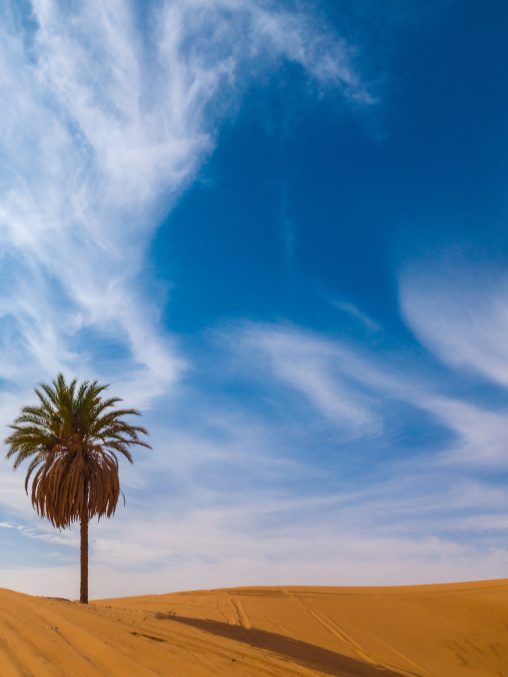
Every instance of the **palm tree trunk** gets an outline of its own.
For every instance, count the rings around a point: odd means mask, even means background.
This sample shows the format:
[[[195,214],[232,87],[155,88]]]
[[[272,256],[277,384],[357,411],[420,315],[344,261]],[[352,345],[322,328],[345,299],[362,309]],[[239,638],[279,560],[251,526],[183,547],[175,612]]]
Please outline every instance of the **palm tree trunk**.
[[[88,494],[86,484],[84,487],[84,497],[80,519],[80,562],[81,568],[80,591],[80,602],[83,604],[88,604],[88,525],[89,521],[88,514]]]

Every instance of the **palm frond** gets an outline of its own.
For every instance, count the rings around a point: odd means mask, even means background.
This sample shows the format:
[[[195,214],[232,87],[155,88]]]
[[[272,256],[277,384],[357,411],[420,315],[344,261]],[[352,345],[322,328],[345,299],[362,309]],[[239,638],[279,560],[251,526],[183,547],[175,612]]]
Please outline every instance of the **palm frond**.
[[[62,373],[50,384],[41,384],[35,391],[40,403],[24,407],[10,428],[12,432],[5,440],[8,449],[6,457],[13,460],[14,470],[26,460],[30,460],[25,485],[27,493],[31,481],[31,501],[39,516],[47,518],[56,528],[64,528],[81,519],[84,514],[90,518],[114,515],[120,493],[118,453],[132,463],[131,446],[151,447],[140,436],[149,434],[145,428],[129,424],[124,417],[141,415],[136,409],[114,409],[121,399],[116,397],[102,398],[102,393],[109,387],[96,381],[84,381],[79,386],[76,378],[67,384]]]

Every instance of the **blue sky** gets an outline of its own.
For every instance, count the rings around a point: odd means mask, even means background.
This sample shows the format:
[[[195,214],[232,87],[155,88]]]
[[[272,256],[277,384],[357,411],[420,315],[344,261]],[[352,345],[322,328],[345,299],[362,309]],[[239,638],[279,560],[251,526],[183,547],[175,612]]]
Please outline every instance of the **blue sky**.
[[[4,3],[0,11],[0,256],[0,419],[5,432],[40,381],[51,381],[58,373],[110,383],[110,391],[141,411],[154,450],[137,450],[134,466],[120,468],[126,502],[111,521],[91,524],[91,597],[253,584],[378,585],[497,578],[508,572],[508,429],[507,128],[508,7],[503,2],[325,1],[212,0],[90,1],[25,0]],[[78,589],[78,531],[55,531],[35,514],[24,491],[24,474],[4,463],[0,470],[0,585],[31,593],[75,597]]]

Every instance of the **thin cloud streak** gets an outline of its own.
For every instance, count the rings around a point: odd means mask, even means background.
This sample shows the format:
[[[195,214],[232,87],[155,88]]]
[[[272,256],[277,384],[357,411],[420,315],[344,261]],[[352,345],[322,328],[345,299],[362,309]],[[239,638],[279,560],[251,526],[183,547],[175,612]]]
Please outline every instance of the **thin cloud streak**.
[[[447,364],[456,369],[464,369],[477,375],[481,375],[492,381],[508,387],[508,360],[504,341],[508,331],[508,280],[500,271],[487,273],[480,265],[459,264],[453,260],[444,260],[441,265],[424,267],[424,262],[407,269],[400,277],[400,303],[405,320],[421,342]]]
[[[380,420],[374,411],[373,402],[365,392],[354,386],[360,376],[355,372],[359,363],[353,352],[343,345],[291,329],[286,330],[268,326],[257,327],[253,325],[242,330],[230,341],[241,346],[243,353],[252,359],[253,349],[265,360],[265,375],[272,374],[278,380],[303,394],[319,411],[334,422],[343,432],[346,438],[352,438],[366,434],[375,434],[380,432]],[[259,369],[259,362],[255,359],[256,369]]]
[[[372,331],[379,331],[380,326],[364,313],[361,311],[352,303],[344,301],[340,301],[332,299],[331,302],[332,306],[333,306],[339,310],[352,316],[359,320],[364,324],[366,328]]]
[[[506,441],[508,433],[508,410],[495,412],[486,410],[476,405],[461,401],[442,397],[426,401],[426,407],[451,430],[455,433],[457,440],[449,449],[440,456],[438,463],[458,464],[495,469],[500,469],[508,467],[508,458],[506,452]]]

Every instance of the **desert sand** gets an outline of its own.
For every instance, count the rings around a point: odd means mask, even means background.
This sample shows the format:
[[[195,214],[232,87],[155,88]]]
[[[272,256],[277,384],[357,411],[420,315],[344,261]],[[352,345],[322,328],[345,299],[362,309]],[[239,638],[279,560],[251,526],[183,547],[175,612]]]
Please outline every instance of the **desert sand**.
[[[508,676],[508,580],[464,584],[373,588],[306,587],[262,587],[190,592],[95,601],[87,607],[67,600],[30,596],[0,588],[0,677],[98,676],[145,677],[157,675],[185,677],[202,677],[210,675],[281,676],[399,677],[404,676],[469,677]]]

